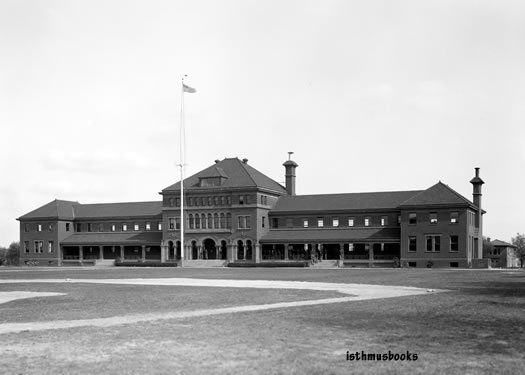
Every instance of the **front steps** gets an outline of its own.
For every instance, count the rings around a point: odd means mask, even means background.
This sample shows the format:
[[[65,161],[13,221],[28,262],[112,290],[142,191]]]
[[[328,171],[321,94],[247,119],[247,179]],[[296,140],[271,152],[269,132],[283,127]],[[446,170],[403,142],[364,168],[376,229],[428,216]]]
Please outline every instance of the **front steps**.
[[[107,267],[111,267],[115,266],[115,260],[113,259],[97,259],[95,263],[96,266]]]
[[[185,260],[181,261],[181,266],[185,268],[207,268],[226,267],[228,262],[227,260],[204,260],[201,259],[197,260]]]
[[[340,266],[340,260],[324,260],[313,263],[310,267],[312,268],[323,269],[328,269],[339,268]]]

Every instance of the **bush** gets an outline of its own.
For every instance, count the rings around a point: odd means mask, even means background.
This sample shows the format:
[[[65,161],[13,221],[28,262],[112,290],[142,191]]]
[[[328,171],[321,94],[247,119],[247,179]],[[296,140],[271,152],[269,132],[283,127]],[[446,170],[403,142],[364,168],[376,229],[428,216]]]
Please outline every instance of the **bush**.
[[[428,268],[432,268],[434,264],[433,261],[429,260],[427,263],[426,267]]]
[[[128,261],[124,261],[116,260],[115,262],[115,266],[132,267],[177,267],[177,263],[162,263],[159,261],[144,262]]]
[[[228,263],[226,267],[237,268],[256,268],[263,267],[268,268],[291,267],[309,267],[309,261],[292,261],[290,262],[268,262],[252,263],[238,262],[240,263],[232,262]]]

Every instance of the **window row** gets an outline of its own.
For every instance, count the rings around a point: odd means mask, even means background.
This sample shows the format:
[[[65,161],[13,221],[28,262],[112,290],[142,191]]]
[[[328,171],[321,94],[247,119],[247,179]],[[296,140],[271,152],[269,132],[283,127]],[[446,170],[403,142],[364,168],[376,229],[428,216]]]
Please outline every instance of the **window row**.
[[[441,239],[442,235],[425,235],[425,252],[440,252],[442,243]],[[448,239],[448,250],[451,252],[459,252],[459,235],[450,235]],[[408,252],[416,252],[418,248],[417,236],[408,236]]]
[[[75,223],[75,232],[81,232],[84,230],[88,232],[116,232],[135,231],[139,231],[162,230],[162,222],[152,222],[148,221],[141,223],[136,222],[132,223],[110,223],[112,224],[104,223]],[[66,223],[66,231],[71,231],[70,223]]]
[[[436,212],[431,212],[427,215],[419,215],[424,216],[423,220],[431,224],[437,224],[439,220],[438,213]],[[459,214],[456,210],[448,213],[448,222],[451,224],[455,224],[459,223]],[[408,213],[408,224],[413,225],[418,224],[418,214],[414,212]],[[443,219],[443,213],[440,218]]]
[[[43,253],[44,251],[44,241],[38,240],[37,241],[33,241],[33,252],[36,253]],[[47,241],[47,246],[46,248],[48,253],[53,253],[55,250],[54,241]],[[24,251],[25,253],[29,253],[31,252],[30,241],[24,241]]]
[[[386,226],[391,225],[391,217],[387,215],[382,215],[378,217],[369,216],[359,217],[334,217],[328,218],[324,217],[310,218],[304,218],[300,219],[294,218],[284,218],[286,219],[272,218],[272,228],[278,228],[283,224],[288,228],[301,226],[304,228],[314,227],[318,228],[329,227],[347,227],[362,226],[366,227],[373,226]],[[398,225],[400,222],[400,217],[398,214],[397,223]]]
[[[54,229],[54,224],[52,223],[38,223],[34,224],[26,223],[24,225],[24,230],[25,232],[29,232],[33,231],[40,232],[47,231],[52,232]]]
[[[187,228],[192,229],[232,229],[232,217],[230,213],[220,213],[222,214],[215,213],[213,214],[210,213],[206,214],[188,214]],[[251,216],[247,215],[237,216],[237,229],[251,229]],[[168,228],[171,230],[180,230],[180,217],[172,217],[168,219]],[[263,228],[265,224],[265,216],[261,219]]]
[[[227,196],[208,196],[186,197],[185,202],[186,206],[228,206],[232,204],[246,205],[245,204],[257,203],[253,201],[254,195],[245,195]],[[176,197],[164,198],[164,205],[174,207],[180,207],[180,198]],[[260,198],[260,203],[267,206],[267,196],[262,195]]]

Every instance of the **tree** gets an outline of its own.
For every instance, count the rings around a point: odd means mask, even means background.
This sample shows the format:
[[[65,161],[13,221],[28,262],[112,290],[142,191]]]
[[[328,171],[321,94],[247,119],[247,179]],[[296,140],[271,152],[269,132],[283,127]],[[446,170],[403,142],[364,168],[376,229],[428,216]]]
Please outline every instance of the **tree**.
[[[7,261],[7,257],[8,249],[0,246],[0,266],[5,264]]]
[[[19,263],[20,249],[20,243],[18,242],[12,242],[8,248],[2,247],[0,247],[0,265],[18,265]]]
[[[516,237],[511,238],[511,243],[515,246],[517,247],[517,256],[520,258],[521,262],[521,267],[524,267],[525,253],[525,234],[523,234],[517,233]]]

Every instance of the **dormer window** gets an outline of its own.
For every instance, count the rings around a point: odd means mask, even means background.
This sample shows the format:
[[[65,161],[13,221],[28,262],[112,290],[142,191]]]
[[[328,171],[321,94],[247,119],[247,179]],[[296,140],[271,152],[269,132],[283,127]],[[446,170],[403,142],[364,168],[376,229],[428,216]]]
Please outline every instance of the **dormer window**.
[[[200,179],[200,187],[208,187],[221,186],[221,182],[222,178],[220,177],[206,177]]]

